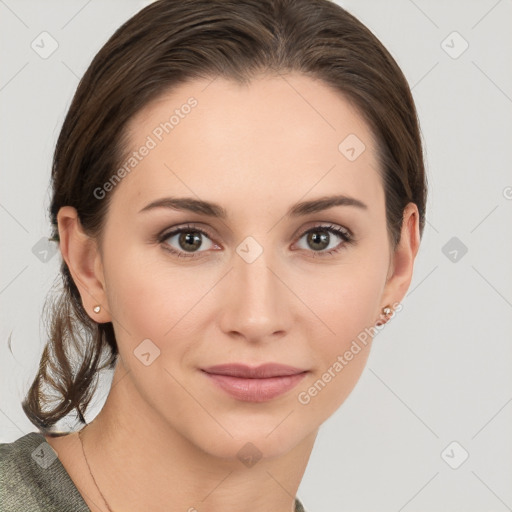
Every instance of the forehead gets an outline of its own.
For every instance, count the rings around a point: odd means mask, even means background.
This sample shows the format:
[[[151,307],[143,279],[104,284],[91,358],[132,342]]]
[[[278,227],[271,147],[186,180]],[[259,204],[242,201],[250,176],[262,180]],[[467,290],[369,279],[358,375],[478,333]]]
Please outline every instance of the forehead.
[[[150,199],[172,195],[196,196],[221,203],[238,203],[241,208],[248,197],[261,200],[263,204],[272,198],[290,205],[306,194],[316,197],[334,192],[357,196],[364,195],[370,201],[383,193],[372,134],[362,117],[348,99],[322,82],[300,74],[256,78],[245,86],[220,77],[210,80],[195,80],[182,84],[148,104],[128,123],[127,130],[130,152],[121,164],[127,170],[112,199],[123,198],[123,208],[138,209]]]

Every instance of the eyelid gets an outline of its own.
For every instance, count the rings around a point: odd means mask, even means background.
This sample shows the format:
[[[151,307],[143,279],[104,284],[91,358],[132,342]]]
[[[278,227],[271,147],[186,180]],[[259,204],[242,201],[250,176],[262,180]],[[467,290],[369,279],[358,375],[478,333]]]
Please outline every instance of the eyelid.
[[[330,222],[320,222],[314,223],[311,226],[306,228],[303,230],[299,231],[299,235],[297,235],[297,238],[300,238],[306,234],[310,232],[315,230],[328,229],[341,232],[341,233],[345,234],[347,238],[353,239],[355,238],[353,232],[348,228],[342,225],[337,224]]]
[[[198,232],[205,235],[212,240],[212,235],[206,228],[200,227],[194,224],[190,223],[186,223],[186,224],[173,227],[162,231],[162,233],[158,235],[158,239],[164,240],[179,233],[183,231],[191,231]]]

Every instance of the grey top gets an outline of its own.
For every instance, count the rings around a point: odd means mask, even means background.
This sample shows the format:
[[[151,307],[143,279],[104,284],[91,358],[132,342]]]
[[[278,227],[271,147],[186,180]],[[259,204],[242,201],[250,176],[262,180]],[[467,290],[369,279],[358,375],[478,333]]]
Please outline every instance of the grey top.
[[[10,443],[0,444],[0,512],[90,512],[89,508],[54,451],[42,434],[31,432]]]
[[[87,505],[51,446],[47,442],[42,434],[31,432],[10,443],[0,444],[0,512],[91,512]],[[295,504],[295,512],[305,512],[301,503],[296,497]]]

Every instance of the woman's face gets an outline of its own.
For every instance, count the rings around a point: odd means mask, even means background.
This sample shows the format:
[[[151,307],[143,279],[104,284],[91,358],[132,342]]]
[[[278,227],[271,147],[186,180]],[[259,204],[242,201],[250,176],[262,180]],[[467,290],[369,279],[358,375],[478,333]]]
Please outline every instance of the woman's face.
[[[130,156],[123,171],[96,193],[99,198],[112,193],[97,274],[106,294],[100,298],[108,313],[100,321],[113,321],[122,364],[130,387],[136,415],[173,430],[204,451],[217,456],[231,457],[248,441],[266,456],[284,454],[317,429],[343,403],[358,381],[369,353],[371,331],[384,305],[399,302],[409,283],[407,248],[398,261],[391,250],[386,228],[384,188],[378,170],[375,142],[362,118],[341,95],[320,82],[297,73],[278,77],[261,77],[245,87],[220,78],[210,81],[192,81],[148,106],[130,121]],[[204,368],[233,363],[255,366],[270,362],[292,366],[304,372],[301,376],[249,382],[231,377],[211,377]],[[153,201],[184,200],[192,208],[148,207]],[[316,201],[338,197],[338,203],[325,208]],[[392,276],[395,265],[400,271],[395,280]]]

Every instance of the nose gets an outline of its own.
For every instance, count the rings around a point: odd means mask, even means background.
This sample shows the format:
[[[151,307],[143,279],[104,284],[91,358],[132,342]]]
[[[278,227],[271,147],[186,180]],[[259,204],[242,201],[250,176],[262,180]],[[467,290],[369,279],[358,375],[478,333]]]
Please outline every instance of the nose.
[[[274,340],[279,337],[283,337],[289,331],[292,324],[292,312],[290,308],[292,302],[293,294],[285,284],[286,280],[275,259],[271,257],[271,249],[266,249],[253,261],[246,257],[242,251],[233,255],[233,267],[226,277],[222,293],[220,313],[220,326],[223,332],[232,337],[238,337],[253,343],[260,343]]]

